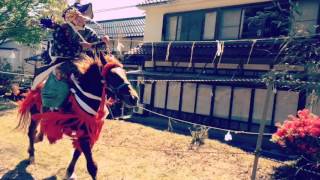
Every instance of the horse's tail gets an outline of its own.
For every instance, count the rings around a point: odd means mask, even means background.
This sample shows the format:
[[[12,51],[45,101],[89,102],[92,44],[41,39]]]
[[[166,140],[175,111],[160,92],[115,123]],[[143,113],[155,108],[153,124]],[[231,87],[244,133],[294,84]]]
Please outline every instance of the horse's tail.
[[[37,108],[35,109],[40,110],[42,104],[41,97],[41,88],[39,87],[34,90],[30,90],[27,94],[26,98],[22,101],[19,104],[18,114],[19,118],[19,122],[16,128],[16,129],[25,130],[26,130],[31,121],[31,109],[33,108]]]

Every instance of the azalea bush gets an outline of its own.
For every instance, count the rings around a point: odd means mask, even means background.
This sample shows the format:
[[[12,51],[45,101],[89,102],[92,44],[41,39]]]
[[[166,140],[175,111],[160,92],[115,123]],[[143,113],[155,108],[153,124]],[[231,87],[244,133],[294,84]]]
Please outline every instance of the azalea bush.
[[[305,110],[298,111],[297,116],[290,115],[286,121],[281,125],[277,125],[278,129],[276,133],[274,133],[271,140],[286,149],[292,152],[302,156],[307,159],[313,162],[313,165],[319,168],[320,158],[320,117],[316,115],[311,113],[308,109],[303,109]]]

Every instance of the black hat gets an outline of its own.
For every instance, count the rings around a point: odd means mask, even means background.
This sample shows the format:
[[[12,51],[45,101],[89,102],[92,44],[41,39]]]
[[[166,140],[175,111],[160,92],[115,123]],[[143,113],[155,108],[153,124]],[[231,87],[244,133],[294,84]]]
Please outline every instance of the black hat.
[[[66,12],[72,9],[77,9],[82,15],[87,17],[88,18],[92,19],[93,17],[92,3],[85,4],[81,5],[79,2],[74,3],[71,7],[70,5],[66,10],[64,10],[62,17],[65,18]]]

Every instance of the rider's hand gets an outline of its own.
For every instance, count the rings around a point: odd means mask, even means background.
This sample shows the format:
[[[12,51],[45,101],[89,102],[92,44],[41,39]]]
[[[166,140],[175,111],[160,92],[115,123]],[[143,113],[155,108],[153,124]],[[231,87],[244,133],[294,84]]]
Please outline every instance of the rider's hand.
[[[92,46],[92,44],[87,42],[80,42],[80,44],[83,48],[88,49],[90,49]]]
[[[110,39],[108,35],[104,35],[106,36],[102,37],[102,41],[107,44],[109,43]]]

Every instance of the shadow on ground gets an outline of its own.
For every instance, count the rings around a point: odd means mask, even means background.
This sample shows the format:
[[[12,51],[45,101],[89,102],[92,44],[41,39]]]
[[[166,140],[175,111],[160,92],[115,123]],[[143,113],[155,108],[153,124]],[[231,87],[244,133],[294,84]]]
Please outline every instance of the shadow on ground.
[[[290,165],[284,165],[274,169],[274,172],[273,179],[293,180],[298,180],[302,179],[307,180],[316,180],[320,179],[320,174],[319,170],[315,167],[312,167],[308,166],[309,162],[307,161],[300,160],[293,163],[289,166]]]
[[[34,179],[30,173],[26,170],[27,168],[30,164],[29,160],[23,160],[17,164],[15,168],[15,169],[9,171],[3,175],[0,179],[3,180],[34,180]],[[55,176],[51,176],[51,177],[45,178],[42,180],[57,180],[57,177]]]
[[[15,169],[9,171],[2,176],[1,180],[14,180],[12,179],[21,180],[32,180],[34,179],[31,174],[26,171],[26,169],[30,164],[28,160],[23,160],[16,165]]]

